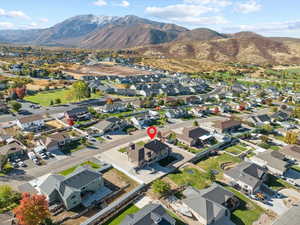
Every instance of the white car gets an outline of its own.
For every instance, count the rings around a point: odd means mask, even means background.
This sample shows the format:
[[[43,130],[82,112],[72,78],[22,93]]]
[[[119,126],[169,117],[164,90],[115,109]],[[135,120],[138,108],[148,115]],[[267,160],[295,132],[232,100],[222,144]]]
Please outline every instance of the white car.
[[[26,167],[26,165],[23,161],[19,161],[21,162],[18,162],[18,166],[22,167]]]

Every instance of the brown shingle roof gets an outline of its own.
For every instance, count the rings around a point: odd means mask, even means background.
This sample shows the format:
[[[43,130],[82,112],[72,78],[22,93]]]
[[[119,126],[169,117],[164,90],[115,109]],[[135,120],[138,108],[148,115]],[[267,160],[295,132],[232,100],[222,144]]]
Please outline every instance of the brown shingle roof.
[[[20,123],[24,124],[25,123],[33,122],[34,121],[43,120],[43,116],[39,114],[34,115],[25,117],[19,119]]]
[[[223,129],[221,130],[227,129],[232,127],[241,125],[241,122],[239,121],[230,119],[230,120],[223,121],[219,121],[215,122],[214,126],[217,128]]]

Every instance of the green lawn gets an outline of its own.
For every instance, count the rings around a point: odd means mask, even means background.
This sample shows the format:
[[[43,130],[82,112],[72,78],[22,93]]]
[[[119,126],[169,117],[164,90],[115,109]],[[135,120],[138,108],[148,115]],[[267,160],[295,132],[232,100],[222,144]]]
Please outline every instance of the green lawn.
[[[199,149],[191,147],[188,146],[182,143],[178,142],[177,142],[176,146],[177,144],[177,146],[182,148],[188,151],[189,152],[193,153],[194,154],[200,153],[201,152],[205,150],[203,149]]]
[[[178,185],[180,186],[185,185],[190,185],[196,188],[201,189],[207,188],[211,183],[211,182],[208,178],[208,174],[207,174],[196,169],[187,167],[182,170],[175,173],[169,174],[168,177]]]
[[[142,148],[146,143],[142,141],[135,143],[137,147],[138,148]],[[124,147],[118,150],[118,151],[122,153],[125,153],[126,152],[128,147]]]
[[[251,225],[260,218],[260,217],[264,212],[264,210],[249,199],[244,195],[239,192],[233,188],[229,187],[226,187],[227,189],[235,194],[235,196],[239,198],[240,202],[240,206],[232,213],[231,218],[233,222],[237,225]]]
[[[292,170],[293,169],[297,171],[300,172],[300,166],[296,165],[292,166]]]
[[[59,172],[60,175],[66,176],[70,174],[76,170],[76,168],[80,167],[78,166],[88,165],[92,168],[94,169],[98,169],[102,167],[98,164],[94,163],[90,161],[86,161],[86,162],[80,164],[80,165],[72,167],[63,171]]]
[[[287,182],[280,178],[278,178],[272,175],[269,175],[268,179],[266,183],[271,189],[277,191],[281,189],[288,188],[296,189],[295,188],[292,184],[287,183]]]
[[[79,100],[73,99],[67,99],[67,97],[68,89],[61,89],[57,90],[53,90],[40,92],[37,94],[31,96],[27,96],[23,99],[34,103],[39,104],[43,106],[49,106],[51,101],[51,99],[54,103],[56,99],[60,99],[61,100],[61,104],[67,104],[65,103],[75,102]],[[92,93],[90,99],[94,98],[98,98],[102,96],[101,95]],[[83,99],[81,100],[85,100],[87,99]]]
[[[233,154],[238,155],[242,153],[242,152],[247,150],[247,148],[239,144],[232,146],[225,149],[225,151],[229,152]]]
[[[133,214],[139,211],[139,208],[132,204],[128,206],[121,212],[115,217],[112,218],[105,223],[103,224],[106,225],[117,225],[121,224],[121,223],[125,218],[128,214]]]
[[[80,150],[84,148],[84,145],[81,144],[80,141],[74,141],[68,144],[63,147],[62,152],[65,154],[69,154],[76,151]]]
[[[222,168],[221,170],[221,165],[224,163],[230,163],[228,162],[236,163],[240,163],[242,160],[240,158],[232,156],[228,154],[225,153],[217,156],[206,158],[200,161],[197,165],[206,171],[212,170],[216,170],[220,172],[221,173],[216,176],[218,177],[222,176],[223,172]]]

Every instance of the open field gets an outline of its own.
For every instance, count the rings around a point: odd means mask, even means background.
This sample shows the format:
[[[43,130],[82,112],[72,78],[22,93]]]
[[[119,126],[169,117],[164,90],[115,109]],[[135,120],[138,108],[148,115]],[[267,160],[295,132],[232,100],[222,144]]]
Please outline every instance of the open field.
[[[74,76],[74,78],[79,79],[79,78],[88,74],[91,75],[99,76],[110,75],[129,76],[134,75],[141,75],[152,74],[148,71],[143,71],[132,68],[122,66],[118,65],[96,64],[98,65],[88,66],[81,66],[75,65],[68,69],[64,70],[64,72],[70,75]]]
[[[60,99],[61,100],[61,104],[65,104],[78,101],[79,100],[72,99],[68,99],[67,97],[68,93],[68,89],[61,89],[59,90],[54,90],[41,92],[35,95],[30,96],[26,96],[24,99],[31,102],[42,105],[43,106],[49,106],[51,101],[55,102],[56,99]],[[101,95],[92,93],[90,99],[97,98],[101,97]],[[85,100],[87,99],[83,99],[81,100]]]

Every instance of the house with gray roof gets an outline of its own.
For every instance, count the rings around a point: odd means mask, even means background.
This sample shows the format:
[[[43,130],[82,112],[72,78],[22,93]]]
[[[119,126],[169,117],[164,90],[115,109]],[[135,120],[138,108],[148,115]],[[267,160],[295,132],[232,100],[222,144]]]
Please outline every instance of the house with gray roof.
[[[266,124],[270,124],[271,122],[271,118],[266,114],[260,114],[262,115],[258,115],[250,117],[250,122],[254,123],[257,126],[261,126]]]
[[[137,168],[146,167],[144,166],[152,164],[164,158],[168,157],[171,153],[171,148],[166,144],[160,141],[155,139],[155,140],[149,142],[143,145],[139,145],[139,143],[135,144],[130,144],[130,145],[127,149],[127,155],[129,159],[129,161],[133,163]]]
[[[266,169],[263,168],[253,163],[245,162],[243,162],[231,169],[227,170],[224,174],[224,178],[228,179],[231,185],[239,187],[242,191],[247,193],[252,194],[256,193],[260,188],[263,183],[267,180],[268,174],[266,173]]]
[[[85,207],[89,207],[93,204],[98,202],[106,196],[111,193],[111,190],[105,187],[103,179],[101,174],[85,166],[79,167],[72,173],[67,176],[64,176],[56,174],[52,174],[47,177],[44,181],[38,188],[39,192],[47,197],[50,205],[64,205],[67,210],[69,210],[77,206],[82,205]]]
[[[214,183],[208,188],[201,190],[196,189],[192,187],[188,187],[182,192],[185,197],[182,201],[184,205],[191,211],[194,217],[198,220],[200,224],[209,225],[233,225],[230,219],[231,211],[238,207],[239,201],[234,195],[234,194],[228,191],[218,184]]]
[[[250,158],[251,161],[259,166],[267,168],[269,172],[275,175],[279,175],[282,176],[287,171],[289,164],[288,162],[283,159],[285,159],[285,155],[278,151],[264,151],[266,152],[259,153],[256,155]]]
[[[120,131],[124,129],[128,126],[128,123],[124,120],[122,120],[116,117],[113,117],[106,119],[99,122],[92,126],[91,129],[95,131],[95,136],[102,135],[112,132]]]
[[[148,204],[136,213],[127,215],[120,225],[176,225],[176,220],[170,216],[162,206],[158,204]]]
[[[184,143],[188,145],[188,146],[192,146],[199,147],[204,145],[216,139],[211,135],[209,131],[204,129],[200,127],[192,127],[186,128],[187,127],[183,128],[182,132],[176,135],[179,141]]]

